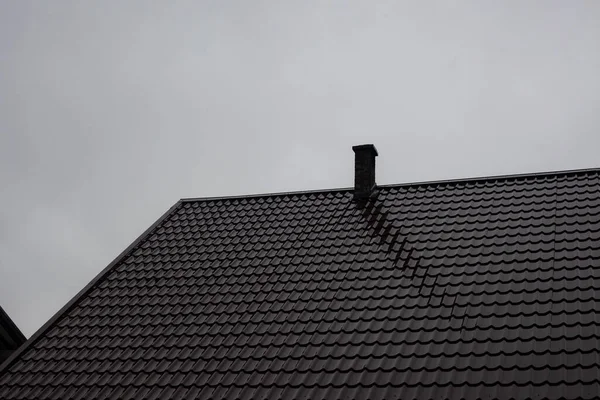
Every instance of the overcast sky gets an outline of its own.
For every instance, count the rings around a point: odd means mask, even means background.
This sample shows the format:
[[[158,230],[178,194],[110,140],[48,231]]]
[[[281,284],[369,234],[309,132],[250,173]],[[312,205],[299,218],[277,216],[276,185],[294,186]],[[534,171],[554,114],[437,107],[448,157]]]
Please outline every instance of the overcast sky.
[[[353,182],[353,144],[374,143],[378,149],[378,184],[600,166],[600,1],[355,1],[99,1],[93,2],[0,0],[0,304],[28,338],[179,198],[287,191],[351,186]]]

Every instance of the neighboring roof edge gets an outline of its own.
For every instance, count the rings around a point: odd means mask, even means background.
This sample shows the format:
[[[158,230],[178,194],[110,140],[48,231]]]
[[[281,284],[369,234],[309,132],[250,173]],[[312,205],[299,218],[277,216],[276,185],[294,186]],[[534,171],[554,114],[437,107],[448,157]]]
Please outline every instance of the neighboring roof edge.
[[[451,183],[473,182],[477,182],[495,180],[502,180],[562,175],[591,172],[600,172],[600,167],[594,168],[587,168],[564,170],[545,171],[530,173],[510,174],[486,176],[480,176],[465,178],[454,178],[426,181],[408,182],[396,184],[389,184],[377,185],[378,188],[391,188],[413,186],[418,186],[435,185]],[[310,194],[341,192],[353,191],[354,187],[347,187],[343,188],[339,188],[277,192],[252,194],[246,195],[233,195],[183,198],[180,201],[184,203],[193,202],[225,200],[248,199],[281,196],[288,196]]]
[[[0,307],[0,320],[4,321],[7,326],[6,327],[10,332],[10,333],[15,335],[18,339],[21,339],[21,344],[23,344],[27,339],[18,327],[12,320],[9,315],[5,312],[1,306]]]
[[[79,302],[80,299],[92,289],[120,262],[162,222],[182,203],[180,199],[173,205],[123,251],[80,291],[65,305],[56,313],[23,344],[7,358],[4,362],[0,364],[0,377],[17,359],[23,353],[34,343],[65,314],[75,305]]]

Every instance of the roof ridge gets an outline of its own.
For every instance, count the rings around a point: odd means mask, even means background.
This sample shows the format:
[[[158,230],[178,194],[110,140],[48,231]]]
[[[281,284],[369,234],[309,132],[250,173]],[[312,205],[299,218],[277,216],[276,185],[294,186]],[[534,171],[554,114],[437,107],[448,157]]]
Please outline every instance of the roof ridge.
[[[435,180],[430,180],[389,184],[377,185],[378,188],[391,188],[417,186],[425,186],[454,183],[473,182],[483,182],[495,180],[504,180],[519,179],[576,174],[582,174],[592,172],[600,172],[600,166],[593,168],[587,168],[564,170],[545,171],[529,173],[505,174],[485,176],[480,176],[461,178],[454,178]],[[241,195],[232,195],[182,198],[179,200],[184,203],[191,202],[197,202],[223,200],[249,199],[271,197],[304,195],[308,194],[335,193],[353,191],[354,187],[338,187],[338,188],[289,191],[260,193]]]
[[[556,176],[575,174],[583,174],[591,172],[600,172],[600,167],[596,167],[594,168],[587,168],[564,170],[545,171],[529,173],[505,174],[485,176],[479,176],[463,178],[455,178],[427,181],[422,181],[396,184],[378,185],[381,188],[388,188],[408,186],[415,186],[434,185],[450,183],[475,182],[482,182],[500,180],[511,180],[532,178]]]

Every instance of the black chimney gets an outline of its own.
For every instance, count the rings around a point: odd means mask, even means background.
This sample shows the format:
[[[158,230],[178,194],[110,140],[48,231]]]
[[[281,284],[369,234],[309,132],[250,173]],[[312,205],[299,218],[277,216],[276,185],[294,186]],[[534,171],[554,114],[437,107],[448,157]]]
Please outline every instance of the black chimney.
[[[366,144],[354,146],[352,148],[355,153],[355,175],[354,198],[357,199],[361,199],[369,197],[376,185],[375,180],[375,157],[379,154],[373,144]]]

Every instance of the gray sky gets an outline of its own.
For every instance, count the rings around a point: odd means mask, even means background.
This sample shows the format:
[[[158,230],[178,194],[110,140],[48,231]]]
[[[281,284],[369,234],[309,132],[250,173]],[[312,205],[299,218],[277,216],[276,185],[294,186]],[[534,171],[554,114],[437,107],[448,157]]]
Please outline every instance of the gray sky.
[[[353,185],[353,144],[374,143],[378,148],[378,183],[385,184],[415,181],[600,166],[600,1],[378,1],[193,1],[102,1],[90,2],[0,0],[0,304],[28,337],[32,334],[179,198],[344,187]]]

